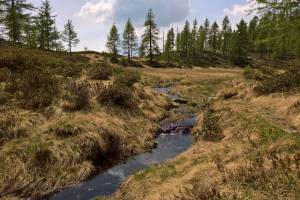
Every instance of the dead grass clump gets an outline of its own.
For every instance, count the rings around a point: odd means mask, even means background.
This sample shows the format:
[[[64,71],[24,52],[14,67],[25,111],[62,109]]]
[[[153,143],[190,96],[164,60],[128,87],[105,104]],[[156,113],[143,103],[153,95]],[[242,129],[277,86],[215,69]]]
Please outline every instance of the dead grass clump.
[[[90,96],[89,83],[86,81],[81,81],[69,80],[65,85],[65,90],[66,94],[65,95],[65,99],[70,103],[66,105],[64,105],[64,109],[68,111],[76,111],[90,108],[91,104],[90,100]]]
[[[14,95],[19,101],[22,107],[26,109],[38,109],[47,107],[51,105],[54,101],[59,96],[60,92],[59,80],[51,74],[47,72],[36,71],[30,70],[32,71],[27,71],[21,74],[16,74],[10,77],[8,84],[7,91]]]
[[[141,80],[141,76],[139,72],[129,71],[127,71],[117,76],[115,80],[115,83],[119,85],[124,85],[128,87],[132,87],[133,85]]]
[[[25,112],[20,112],[15,110],[9,109],[1,109],[0,122],[0,145],[10,140],[28,136],[30,132],[31,128],[32,128],[38,124],[40,119],[38,121],[39,116],[37,115],[30,115],[29,113]]]
[[[201,200],[220,200],[225,198],[225,196],[221,194],[221,193],[218,187],[216,186],[206,186],[200,183],[194,183],[191,189],[189,188],[185,188],[183,191],[181,190],[179,195],[175,195],[174,198],[174,200],[196,200],[194,199]]]
[[[226,179],[230,182],[235,183],[245,188],[251,188],[252,191],[260,193],[268,199],[296,199],[300,196],[299,187],[300,181],[299,177],[300,173],[299,168],[299,161],[296,157],[284,156],[283,157],[278,154],[274,153],[269,153],[266,158],[258,157],[253,161],[247,164],[242,165],[236,169],[229,172]],[[266,162],[271,163],[271,167],[266,167]]]
[[[82,132],[82,128],[74,125],[74,124],[63,121],[50,128],[50,132],[54,132],[57,137],[63,137],[61,138],[75,136],[81,133]]]
[[[91,78],[91,79],[98,80],[109,80],[112,75],[113,75],[113,71],[112,66],[110,66],[107,64],[95,64],[97,65],[93,66],[89,73]]]
[[[195,134],[195,138],[198,139],[200,138],[207,141],[212,141],[214,142],[222,140],[224,137],[219,121],[220,121],[220,114],[214,109],[212,104],[208,104],[210,105],[205,109],[203,116],[202,123],[202,125],[199,131],[198,129]]]
[[[266,78],[270,78],[273,74],[274,76],[274,70],[271,69],[266,67],[257,68],[253,68],[247,67],[244,71],[244,73],[243,74],[246,79],[254,80],[258,81],[262,81],[266,79]]]
[[[111,104],[117,106],[119,106],[125,108],[136,108],[137,106],[136,102],[133,96],[133,90],[123,85],[114,83],[114,84],[106,86],[104,86],[100,92],[100,93],[97,98],[98,102],[102,104]]]
[[[299,80],[300,74],[300,70],[298,69],[292,69],[287,72],[273,76],[270,78],[263,80],[259,85],[254,88],[254,91],[259,95],[267,95],[273,93],[284,92],[288,92],[299,89],[300,85],[300,78]]]
[[[0,84],[1,82],[5,82],[9,79],[8,78],[10,75],[11,74],[8,68],[0,68]]]

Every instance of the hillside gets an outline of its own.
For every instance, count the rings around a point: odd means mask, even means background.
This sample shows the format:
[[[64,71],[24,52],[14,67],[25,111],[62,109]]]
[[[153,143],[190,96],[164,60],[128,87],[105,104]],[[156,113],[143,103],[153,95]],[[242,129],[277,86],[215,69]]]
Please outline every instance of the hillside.
[[[61,53],[57,53],[13,47],[0,47],[0,100],[1,104],[0,127],[0,198],[12,197],[16,198],[41,197],[64,187],[73,185],[85,180],[102,170],[125,158],[152,148],[159,121],[165,116],[170,105],[165,96],[157,94],[149,87],[145,87],[140,83],[141,75],[130,70],[111,65],[103,62],[91,63],[87,57],[78,55],[71,56]]]

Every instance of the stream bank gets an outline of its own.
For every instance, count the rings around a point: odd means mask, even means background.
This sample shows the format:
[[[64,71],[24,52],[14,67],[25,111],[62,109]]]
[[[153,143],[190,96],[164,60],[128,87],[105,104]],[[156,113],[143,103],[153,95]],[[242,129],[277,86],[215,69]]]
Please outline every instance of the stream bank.
[[[124,162],[119,164],[87,181],[53,195],[49,200],[74,200],[72,199],[84,200],[91,199],[98,196],[108,196],[113,194],[117,190],[121,183],[133,174],[150,166],[163,163],[175,157],[179,154],[187,150],[193,143],[193,139],[191,134],[191,130],[195,123],[196,119],[194,114],[186,109],[187,105],[186,106],[187,101],[175,95],[171,95],[171,88],[156,88],[156,92],[167,94],[172,101],[178,104],[177,111],[182,113],[185,117],[185,119],[174,122],[170,122],[164,119],[161,123],[161,127],[156,140],[154,148],[151,152],[144,153],[131,158]]]

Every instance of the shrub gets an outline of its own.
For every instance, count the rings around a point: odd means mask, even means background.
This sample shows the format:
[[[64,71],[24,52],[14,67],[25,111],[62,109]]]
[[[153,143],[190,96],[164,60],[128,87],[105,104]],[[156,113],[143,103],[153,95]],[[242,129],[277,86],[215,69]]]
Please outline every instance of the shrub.
[[[70,105],[66,106],[65,109],[68,110],[78,110],[85,109],[90,107],[90,98],[89,83],[86,81],[81,81],[77,82],[73,80],[72,80],[68,82],[67,83],[65,86],[66,93],[65,97],[70,103]]]
[[[2,82],[6,82],[7,81],[9,76],[10,76],[10,72],[8,68],[0,68],[0,84]]]
[[[123,85],[128,87],[132,87],[133,85],[141,80],[141,76],[138,72],[128,71],[127,71],[122,74],[118,75],[115,80],[115,83],[119,85]]]
[[[21,105],[25,108],[37,109],[46,107],[51,105],[56,98],[60,94],[59,80],[51,74],[47,72],[44,72],[33,70],[29,71],[25,71],[24,73],[11,76],[8,84],[7,91],[12,93],[16,95],[16,96],[20,101]]]
[[[99,64],[97,65],[96,65],[91,69],[89,73],[90,73],[90,77],[95,80],[109,80],[109,79],[113,74],[113,72],[112,67],[106,64]]]
[[[285,72],[285,73],[273,76],[262,81],[259,85],[254,88],[254,91],[259,95],[267,95],[272,93],[281,92],[288,92],[294,89],[298,89],[300,86],[300,70],[295,69]]]
[[[101,89],[100,93],[97,98],[98,102],[102,104],[111,104],[122,107],[129,108],[133,108],[136,106],[133,97],[133,93],[131,89],[123,85],[117,84],[116,83],[112,85],[105,86]]]
[[[243,74],[246,79],[261,81],[271,77],[273,74],[274,76],[274,71],[269,68],[263,67],[258,69],[257,67],[257,69],[249,67],[248,67],[245,69]]]

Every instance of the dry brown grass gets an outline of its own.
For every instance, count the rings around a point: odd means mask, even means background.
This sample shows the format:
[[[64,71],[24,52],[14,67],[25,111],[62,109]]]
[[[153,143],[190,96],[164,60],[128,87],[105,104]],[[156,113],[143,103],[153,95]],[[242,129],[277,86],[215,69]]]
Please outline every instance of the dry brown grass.
[[[120,199],[166,200],[181,199],[185,200],[194,199],[283,199],[293,200],[299,199],[299,169],[300,135],[294,130],[299,130],[299,125],[293,121],[299,119],[298,105],[299,95],[285,96],[277,95],[262,97],[256,97],[252,90],[255,85],[252,81],[245,81],[239,78],[223,85],[224,89],[218,91],[218,99],[214,99],[214,110],[219,111],[218,125],[226,138],[218,142],[212,142],[204,140],[200,140],[189,150],[166,164],[148,169],[139,173],[125,182],[117,193],[110,199]],[[172,165],[176,172],[163,180],[159,179],[159,173],[167,170]],[[189,88],[193,88],[202,80],[201,80],[179,87],[183,93],[188,94]],[[194,128],[195,133],[203,129],[203,114],[201,110],[198,122]],[[161,84],[170,83],[171,75],[163,75],[167,82],[160,78]],[[177,85],[182,84],[182,80],[171,81],[176,91]],[[231,98],[224,99],[225,93],[238,93]],[[190,95],[191,99],[197,99],[200,95]],[[219,83],[214,85],[219,87]],[[177,78],[181,75],[176,74]]]

